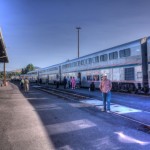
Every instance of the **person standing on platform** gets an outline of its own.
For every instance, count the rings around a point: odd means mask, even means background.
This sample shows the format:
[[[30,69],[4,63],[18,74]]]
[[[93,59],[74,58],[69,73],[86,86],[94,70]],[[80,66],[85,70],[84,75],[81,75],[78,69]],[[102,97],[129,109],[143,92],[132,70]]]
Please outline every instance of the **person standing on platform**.
[[[22,78],[20,82],[20,86],[22,90],[24,87],[24,79]]]
[[[67,88],[70,88],[70,79],[68,75],[67,80]]]
[[[24,83],[24,88],[25,92],[28,92],[29,90],[29,82],[28,78],[25,78]]]
[[[56,82],[56,88],[59,88],[59,77],[57,77]]]
[[[65,77],[64,75],[64,80],[63,81],[64,85],[64,89],[66,89],[67,81],[66,75]]]
[[[75,89],[76,83],[75,78],[73,76],[71,82],[72,86],[72,89]]]
[[[69,88],[72,88],[72,75],[70,78],[70,83]]]
[[[104,109],[103,111],[106,111],[106,101],[107,103],[107,112],[110,112],[110,104],[111,94],[112,84],[110,80],[108,79],[107,78],[107,74],[104,74],[101,82],[99,86],[100,89],[102,93],[102,97],[103,101]]]

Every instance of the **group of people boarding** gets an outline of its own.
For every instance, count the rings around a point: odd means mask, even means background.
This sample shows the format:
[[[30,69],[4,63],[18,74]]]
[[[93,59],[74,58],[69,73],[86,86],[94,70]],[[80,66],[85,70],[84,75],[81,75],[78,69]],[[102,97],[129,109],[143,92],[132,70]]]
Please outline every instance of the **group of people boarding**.
[[[75,89],[77,86],[79,89],[79,83],[80,85],[79,81],[80,82],[78,78],[76,80],[75,77],[69,77],[71,78],[64,76],[63,82],[64,84],[64,89],[69,88]]]

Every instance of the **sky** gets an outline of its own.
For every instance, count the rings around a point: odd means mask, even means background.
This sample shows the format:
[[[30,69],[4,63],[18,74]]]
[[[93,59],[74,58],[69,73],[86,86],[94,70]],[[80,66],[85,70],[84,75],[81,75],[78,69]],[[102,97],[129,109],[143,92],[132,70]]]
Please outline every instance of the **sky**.
[[[76,27],[81,26],[80,35],[80,56],[82,56],[102,50],[122,44],[139,39],[146,36],[150,36],[150,0],[0,0],[0,25],[5,43],[9,61],[5,68],[9,71],[26,67],[30,62],[35,66],[42,67],[46,67],[66,61],[69,59],[77,58],[77,31]]]

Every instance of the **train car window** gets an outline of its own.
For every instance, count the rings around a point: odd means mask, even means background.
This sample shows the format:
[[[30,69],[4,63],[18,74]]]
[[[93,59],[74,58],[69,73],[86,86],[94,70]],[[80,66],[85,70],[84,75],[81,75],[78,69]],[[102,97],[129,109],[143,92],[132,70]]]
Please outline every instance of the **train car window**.
[[[77,62],[75,62],[74,64],[75,68],[77,66]]]
[[[138,79],[142,78],[142,72],[137,72],[137,77]]]
[[[87,81],[92,81],[92,75],[88,75],[87,77]]]
[[[84,60],[81,60],[81,65],[84,65]]]
[[[67,64],[66,68],[69,68],[69,64]]]
[[[120,58],[125,57],[125,51],[124,50],[120,50],[119,52]]]
[[[107,54],[102,55],[100,57],[100,61],[107,61],[108,58]]]
[[[130,67],[132,68],[125,68],[125,80],[135,80],[135,76],[134,67]]]
[[[99,75],[93,75],[93,80],[95,81],[99,81]]]
[[[108,55],[106,54],[104,54],[104,61],[107,61],[108,59]]]
[[[118,52],[117,51],[113,53],[114,60],[115,59],[119,58],[118,57]]]
[[[81,64],[81,61],[78,61],[78,66],[82,65]]]
[[[131,55],[131,51],[128,47],[128,49],[120,50],[119,52],[120,58],[125,57],[127,57]]]
[[[115,59],[113,57],[113,53],[109,53],[109,60]]]
[[[86,60],[85,58],[84,63],[87,64],[87,59]]]
[[[131,55],[131,50],[128,48],[129,49],[125,49],[125,57],[127,57]]]
[[[99,56],[96,56],[95,58],[95,62],[99,62]]]
[[[118,58],[118,52],[117,51],[115,52],[109,53],[109,60],[116,59]]]
[[[93,63],[95,63],[95,57],[93,57],[92,60]]]
[[[89,58],[88,61],[90,65],[92,62],[92,58]]]

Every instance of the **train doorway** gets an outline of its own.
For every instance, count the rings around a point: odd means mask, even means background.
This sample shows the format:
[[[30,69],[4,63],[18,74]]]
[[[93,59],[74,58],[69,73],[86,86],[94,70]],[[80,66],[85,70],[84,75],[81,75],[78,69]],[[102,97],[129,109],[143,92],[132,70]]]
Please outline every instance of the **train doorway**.
[[[78,74],[79,86],[81,86],[81,73],[79,72]]]

